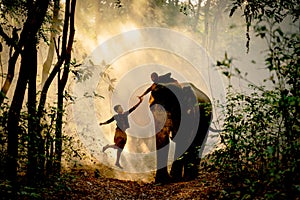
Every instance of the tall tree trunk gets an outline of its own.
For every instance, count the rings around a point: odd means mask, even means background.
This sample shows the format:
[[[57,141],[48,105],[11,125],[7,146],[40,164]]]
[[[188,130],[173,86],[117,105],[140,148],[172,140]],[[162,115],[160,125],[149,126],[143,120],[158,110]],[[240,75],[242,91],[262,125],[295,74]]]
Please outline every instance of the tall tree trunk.
[[[19,121],[20,117],[20,113],[25,94],[27,82],[29,75],[30,72],[28,68],[28,61],[31,62],[28,57],[25,56],[29,53],[30,54],[29,50],[31,50],[31,46],[30,48],[29,45],[25,45],[24,50],[25,53],[21,60],[21,64],[18,81],[17,80],[17,85],[15,90],[14,95],[9,112],[8,123],[7,127],[8,131],[8,154],[7,171],[8,179],[14,182],[16,181],[17,173],[18,146]]]
[[[4,31],[0,24],[0,34],[4,39],[9,46],[10,46],[10,50],[14,49],[14,53],[9,55],[10,57],[8,63],[8,72],[4,83],[2,86],[1,91],[2,95],[0,97],[0,104],[1,106],[9,90],[15,74],[15,68],[19,55],[20,55],[25,44],[28,40],[27,41],[29,33],[30,35],[31,27],[30,20],[32,20],[28,15],[28,17],[25,23],[22,31],[20,35],[20,39],[18,41],[18,37],[17,32],[15,32],[14,36],[10,38]],[[33,2],[28,0],[27,4],[27,8],[28,10],[33,9]],[[14,30],[18,30],[15,27],[14,28]]]
[[[27,67],[29,72],[28,87],[28,134],[29,138],[28,145],[28,158],[27,173],[29,184],[32,185],[37,182],[37,177],[42,174],[39,173],[38,158],[38,154],[43,153],[38,151],[38,141],[42,138],[37,138],[36,107],[36,88],[37,66],[37,54],[36,43],[37,43],[36,39],[29,44],[28,43],[28,48],[24,48],[24,52],[22,54],[22,58],[26,59]]]
[[[2,96],[1,94],[0,99],[0,105],[2,104],[11,85],[12,81],[14,77],[14,73],[15,67],[16,62],[19,55],[20,54],[16,52],[15,51],[13,55],[9,60],[8,72],[4,83],[1,89]]]
[[[208,38],[209,30],[209,15],[211,0],[207,0],[205,5],[204,16],[205,17],[204,22],[204,28],[203,41],[203,45],[205,48],[206,49],[208,48],[209,44]]]
[[[42,87],[43,87],[48,76],[53,60],[55,50],[54,45],[54,38],[56,38],[59,26],[58,22],[59,18],[60,0],[54,0],[54,6],[52,22],[51,30],[50,41],[48,52],[46,60],[43,65],[42,78]]]
[[[10,108],[9,113],[7,129],[8,131],[8,142],[7,151],[8,155],[7,166],[7,178],[13,182],[17,181],[16,180],[17,174],[17,169],[18,149],[18,123],[20,115],[20,112],[24,96],[23,97],[17,98],[18,97],[13,98],[12,105],[14,105]],[[21,93],[23,90],[23,86],[25,91],[26,87],[26,78],[19,77],[19,79],[18,84],[16,88],[15,93]]]
[[[48,92],[49,88],[55,77],[60,71],[61,66],[65,63],[64,71],[62,79],[60,79],[60,74],[57,79],[62,82],[59,83],[59,89],[58,93],[60,100],[58,100],[58,110],[56,124],[55,149],[55,162],[53,167],[53,171],[56,175],[60,175],[61,158],[62,152],[62,134],[61,130],[62,124],[62,118],[63,102],[63,93],[66,82],[68,78],[67,74],[69,73],[69,66],[70,62],[71,54],[75,31],[74,26],[74,19],[76,3],[76,0],[73,0],[70,7],[70,0],[67,0],[65,4],[65,12],[64,21],[63,34],[61,48],[61,54],[59,54],[59,50],[56,45],[56,51],[58,58],[58,60],[50,74],[45,82],[44,86],[43,86],[38,107],[38,111],[37,116],[38,122],[39,124],[44,114],[44,110]],[[68,39],[69,23],[70,21],[70,28],[69,37]],[[39,129],[39,135],[41,135],[41,129]],[[47,145],[52,145],[53,143],[51,142]]]
[[[58,100],[57,111],[56,132],[55,154],[55,171],[58,176],[60,173],[61,166],[62,150],[62,126],[63,118],[64,106],[63,102],[64,94],[65,87],[68,80],[70,67],[71,56],[72,46],[74,39],[75,32],[74,21],[75,14],[76,0],[72,0],[71,4],[71,8],[69,18],[70,16],[70,30],[67,49],[66,50],[66,58],[63,72],[62,77],[58,76]]]
[[[37,116],[39,121],[38,120],[39,124],[42,117],[43,117],[45,105],[49,88],[55,77],[60,70],[61,66],[64,64],[66,57],[67,41],[67,37],[69,25],[70,7],[70,0],[67,0],[65,4],[65,14],[64,18],[63,35],[61,49],[61,53],[59,56],[59,51],[58,47],[56,47],[56,51],[58,59],[58,60],[53,69],[46,80],[41,92],[41,94],[38,107],[38,112]]]
[[[201,6],[202,0],[198,0],[197,9],[194,21],[193,30],[196,31],[197,29],[197,27],[200,15]]]
[[[212,42],[210,42],[210,46],[209,48],[211,52],[215,52],[215,48],[217,43],[218,43],[218,25],[220,17],[221,17],[222,9],[218,9],[216,13],[214,15],[213,24],[212,22],[211,29],[211,33],[209,38],[211,38],[208,40]]]
[[[18,58],[21,52],[21,50],[23,46],[24,37],[26,37],[25,31],[27,31],[27,28],[24,28],[22,32],[20,40],[18,44],[17,46],[16,44],[15,50],[13,54],[9,59],[8,64],[8,72],[4,83],[2,86],[1,91],[2,95],[0,95],[0,104],[1,106],[9,90],[14,77],[15,70],[15,66]],[[9,41],[10,40],[7,36],[6,38],[4,32],[2,32],[1,36],[4,36],[5,39]],[[2,29],[3,28],[0,28],[0,33]],[[8,42],[9,44],[11,43],[9,42]]]
[[[52,149],[53,143],[52,136],[48,132],[44,139],[42,135],[42,132],[41,127],[38,127],[37,132],[38,133],[36,133],[39,138],[38,150],[39,154],[38,157],[40,172],[44,172],[44,167],[46,167],[46,176],[52,174],[52,168],[53,162],[52,153],[53,147]],[[43,89],[45,83],[48,78],[49,73],[53,60],[55,49],[55,38],[57,37],[58,33],[59,26],[58,22],[59,18],[60,2],[60,0],[54,0],[54,7],[53,12],[52,23],[51,27],[52,31],[50,37],[50,42],[47,56],[46,60],[43,65],[42,76],[42,81],[41,85]],[[37,121],[39,125],[41,121],[41,114],[38,110],[36,121]],[[41,95],[41,97],[45,97],[45,101],[46,99],[46,95]],[[52,80],[51,82],[48,82],[49,86],[48,85],[48,89]],[[42,109],[43,111],[44,109],[44,105]],[[50,150],[50,155],[49,153]]]
[[[58,85],[57,104],[57,116],[56,120],[55,143],[55,163],[54,168],[56,175],[58,175],[59,177],[61,166],[62,148],[62,133],[63,115],[63,93],[64,89],[62,81],[60,79],[60,72],[58,75]],[[66,66],[65,65],[64,70],[66,70]]]
[[[222,16],[224,12],[224,11],[227,7],[227,1],[220,1],[217,6],[217,9],[213,16],[214,18],[212,25],[211,32],[210,40],[211,42],[210,50],[211,52],[215,52],[216,50],[216,46],[218,43],[218,29],[220,21],[222,22]]]
[[[23,101],[25,95],[26,87],[30,72],[30,68],[28,68],[28,63],[27,57],[22,56],[20,69],[19,76],[13,98],[9,112],[7,129],[8,131],[8,145],[7,149],[8,155],[7,170],[7,174],[9,181],[16,182],[17,172],[18,146],[18,125]],[[27,21],[26,19],[22,33],[29,33],[24,36],[24,51],[26,51],[25,48],[31,50],[31,46],[30,46],[35,39],[37,33],[43,23],[50,0],[37,0],[29,11]],[[25,55],[26,55],[31,52],[26,52]],[[25,31],[24,29],[29,29]]]

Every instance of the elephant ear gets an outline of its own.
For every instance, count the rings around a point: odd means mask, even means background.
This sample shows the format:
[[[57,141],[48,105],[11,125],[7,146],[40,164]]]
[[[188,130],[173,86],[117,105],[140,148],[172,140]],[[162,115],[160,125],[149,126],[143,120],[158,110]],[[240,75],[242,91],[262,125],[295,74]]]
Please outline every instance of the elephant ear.
[[[197,102],[196,97],[191,87],[189,86],[185,86],[184,88],[183,86],[182,92],[183,90],[182,96],[183,94],[183,104],[188,107],[192,107],[196,105]]]

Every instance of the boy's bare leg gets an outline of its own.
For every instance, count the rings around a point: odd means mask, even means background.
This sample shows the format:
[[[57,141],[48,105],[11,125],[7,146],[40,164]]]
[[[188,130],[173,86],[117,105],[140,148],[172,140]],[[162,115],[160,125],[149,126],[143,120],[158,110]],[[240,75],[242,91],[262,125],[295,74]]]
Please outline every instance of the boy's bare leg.
[[[122,169],[123,168],[120,164],[119,162],[121,154],[123,150],[123,149],[118,148],[117,151],[117,159],[115,165]]]
[[[114,144],[110,145],[107,145],[103,147],[102,152],[106,152],[104,151],[107,150],[109,148],[117,149],[118,147]]]

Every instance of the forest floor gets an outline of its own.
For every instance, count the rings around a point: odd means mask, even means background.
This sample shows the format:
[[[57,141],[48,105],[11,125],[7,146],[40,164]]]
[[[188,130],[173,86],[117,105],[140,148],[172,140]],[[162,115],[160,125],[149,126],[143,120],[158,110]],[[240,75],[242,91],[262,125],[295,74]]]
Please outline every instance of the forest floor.
[[[20,180],[20,188],[14,193],[15,189],[12,188],[9,183],[0,181],[0,200],[12,199],[23,200],[33,200],[37,199],[48,200],[59,200],[63,199],[72,200],[117,200],[144,200],[153,199],[157,200],[178,199],[218,199],[226,193],[225,191],[227,187],[223,185],[219,179],[217,172],[211,172],[200,166],[199,174],[195,180],[170,183],[166,184],[156,184],[154,181],[154,172],[139,174],[131,174],[123,170],[112,167],[105,166],[100,163],[86,164],[88,165],[74,165],[70,166],[63,171],[59,179],[50,183],[45,182],[38,187],[29,187],[21,183],[27,180]]]
[[[108,199],[146,199],[165,199],[163,200],[172,199],[217,199],[217,197],[220,193],[221,189],[221,185],[219,182],[215,173],[211,173],[200,171],[199,176],[195,180],[184,182],[179,182],[160,185],[153,182],[148,183],[140,181],[132,181],[98,177],[91,173],[86,172],[84,173],[80,172],[74,173],[70,176],[64,179],[63,184],[60,181],[60,185],[54,185],[48,188],[44,188],[40,195],[41,199]]]
[[[61,199],[80,200],[84,199],[91,200],[130,200],[134,199],[137,200],[160,199],[164,200],[171,199],[218,199],[222,193],[222,185],[218,179],[217,173],[208,171],[204,169],[200,169],[198,177],[195,180],[164,184],[154,184],[154,172],[146,174],[135,174],[131,175],[124,171],[116,170],[116,169],[101,165],[85,165],[78,167],[73,167],[67,171],[62,172],[60,179],[50,184],[44,184],[37,189],[36,188],[24,187],[20,188],[17,197],[13,194],[13,199],[18,199],[22,200],[26,199],[61,200]],[[7,198],[0,194],[0,199],[12,199],[11,196]]]
[[[137,200],[145,200],[152,199],[156,200],[195,199],[207,200],[224,199],[232,199],[233,195],[237,199],[243,199],[242,192],[228,183],[225,183],[220,180],[220,174],[216,171],[207,168],[201,167],[198,175],[195,180],[170,183],[166,184],[154,184],[154,172],[147,174],[130,174],[127,172],[101,165],[75,167],[63,172],[58,180],[50,184],[45,183],[41,186],[37,188],[33,188],[26,186],[21,186],[16,195],[8,191],[12,189],[0,181],[0,200],[12,199],[23,200],[59,200],[63,199],[70,200]],[[260,193],[252,199],[265,199],[263,193]],[[299,195],[289,195],[296,200],[300,200]],[[250,199],[250,195],[245,195],[246,199]],[[285,195],[281,197],[287,197]]]

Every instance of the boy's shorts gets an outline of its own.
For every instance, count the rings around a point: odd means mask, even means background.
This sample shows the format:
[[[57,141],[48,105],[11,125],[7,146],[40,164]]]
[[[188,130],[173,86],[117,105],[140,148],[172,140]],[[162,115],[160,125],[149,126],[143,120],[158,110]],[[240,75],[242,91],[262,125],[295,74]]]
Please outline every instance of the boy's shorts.
[[[114,141],[115,145],[120,148],[123,149],[124,149],[124,147],[127,141],[127,137],[126,133],[119,128],[116,128],[115,132]]]

